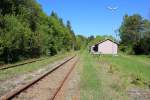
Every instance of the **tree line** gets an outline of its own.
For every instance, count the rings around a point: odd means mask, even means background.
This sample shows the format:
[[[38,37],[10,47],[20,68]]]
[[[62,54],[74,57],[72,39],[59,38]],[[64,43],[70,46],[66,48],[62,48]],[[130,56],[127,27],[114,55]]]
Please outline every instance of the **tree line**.
[[[146,19],[145,19],[141,16],[139,14],[135,14],[130,16],[129,15],[125,15],[123,18],[123,21],[121,26],[119,30],[120,38],[121,39],[120,44],[120,50],[129,54],[146,54],[146,55],[150,54],[150,21]]]
[[[70,50],[79,49],[79,45],[78,47],[77,45],[76,37],[73,30],[72,29],[70,21],[68,21],[64,23],[62,18],[61,18],[54,12],[52,12],[50,16],[46,15],[43,11],[40,5],[34,0],[1,0],[0,3],[0,59],[1,63],[9,63],[18,61],[22,59],[25,59],[39,57],[42,55],[47,55],[52,56],[57,54],[61,52],[70,51]]]
[[[87,44],[89,47],[101,41],[106,39],[110,39],[114,41],[119,43],[119,50],[128,54],[143,55],[150,55],[150,21],[148,19],[144,19],[143,17],[138,14],[134,14],[130,16],[129,15],[125,15],[123,18],[123,21],[120,27],[119,28],[119,34],[120,38],[121,39],[117,40],[112,36],[106,36],[108,35],[101,36],[99,35],[95,37],[93,36],[91,36],[86,39],[87,43]]]

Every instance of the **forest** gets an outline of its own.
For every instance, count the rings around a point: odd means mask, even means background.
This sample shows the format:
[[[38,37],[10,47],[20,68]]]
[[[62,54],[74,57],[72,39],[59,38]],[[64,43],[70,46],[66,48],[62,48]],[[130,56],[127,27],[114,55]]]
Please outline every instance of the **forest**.
[[[61,52],[69,51],[72,50],[77,49],[76,40],[75,34],[74,33],[71,27],[71,24],[69,20],[65,23],[64,23],[62,18],[61,18],[53,11],[50,16],[46,15],[43,11],[40,5],[34,0],[1,0],[0,3],[0,59],[1,63],[9,63],[18,61],[24,59],[40,57],[42,55],[47,55],[52,56]]]

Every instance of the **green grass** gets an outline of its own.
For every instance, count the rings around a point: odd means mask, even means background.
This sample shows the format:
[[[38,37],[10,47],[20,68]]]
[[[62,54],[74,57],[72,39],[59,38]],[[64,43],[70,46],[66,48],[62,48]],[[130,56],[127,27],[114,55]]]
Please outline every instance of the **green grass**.
[[[132,100],[132,98],[128,96],[127,92],[129,88],[135,88],[139,87],[144,89],[145,88],[149,88],[150,84],[150,58],[147,56],[141,55],[143,56],[137,56],[121,54],[119,56],[105,55],[101,56],[93,55],[89,54],[87,51],[83,51],[80,56],[81,58],[79,68],[81,68],[80,77],[81,75],[80,90],[80,94],[81,100],[129,100],[131,99]]]
[[[44,67],[49,64],[63,58],[67,56],[70,56],[74,54],[72,53],[64,53],[66,54],[55,55],[57,56],[50,57],[47,59],[40,61],[39,61],[32,63],[20,66],[17,67],[4,70],[0,70],[0,81],[4,81],[4,80],[12,78],[16,76],[17,76],[31,72],[32,72]]]
[[[147,55],[137,55],[139,56],[133,55],[121,55],[125,57],[131,58],[137,61],[145,64],[150,66],[150,57]]]
[[[5,67],[3,68],[7,67],[14,66],[16,65],[25,63],[37,60],[43,60],[51,57],[47,56],[42,56],[38,58],[31,58],[24,60],[19,61],[14,63],[4,64],[0,65],[0,69],[1,68]],[[69,53],[73,52],[75,51],[72,51]],[[65,54],[67,54],[66,52]],[[57,56],[56,54],[55,56]],[[76,53],[77,53],[77,52],[76,51]],[[62,53],[61,54],[62,56]],[[58,55],[59,55],[59,54],[58,53]],[[54,56],[53,55],[53,57],[54,57]]]
[[[81,88],[80,86],[81,94],[81,100],[100,100],[97,98],[100,98],[101,85],[101,81],[99,77],[98,78],[98,73],[95,67],[96,67],[97,63],[96,62],[90,54],[89,56],[87,52],[83,52],[82,56],[81,57],[81,65],[83,68],[81,74]]]
[[[37,58],[29,59],[20,61],[13,63],[0,65],[0,68],[13,66],[20,64],[26,63],[31,61],[40,60],[48,58],[49,57],[43,56],[39,58]]]
[[[120,71],[120,73],[124,75],[126,77],[132,78],[131,79],[132,82],[133,80],[133,84],[135,80],[136,81],[138,82],[135,82],[135,85],[144,85],[146,83],[147,85],[150,84],[150,58],[149,58],[146,56],[131,56],[122,54],[118,56],[104,56],[100,57],[100,60],[104,61],[108,63],[113,66],[117,67]]]

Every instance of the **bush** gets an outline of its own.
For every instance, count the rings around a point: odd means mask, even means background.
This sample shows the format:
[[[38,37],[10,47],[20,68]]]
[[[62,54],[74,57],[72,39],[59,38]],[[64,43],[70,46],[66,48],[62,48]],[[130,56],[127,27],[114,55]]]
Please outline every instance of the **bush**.
[[[1,16],[0,21],[0,28],[1,26],[0,31],[1,31],[0,38],[1,42],[0,43],[1,50],[1,54],[6,63],[11,62],[13,62],[18,61],[20,56],[24,56],[25,53],[28,48],[28,45],[31,32],[28,27],[24,26],[19,21],[15,16],[11,15],[7,15],[5,16]]]

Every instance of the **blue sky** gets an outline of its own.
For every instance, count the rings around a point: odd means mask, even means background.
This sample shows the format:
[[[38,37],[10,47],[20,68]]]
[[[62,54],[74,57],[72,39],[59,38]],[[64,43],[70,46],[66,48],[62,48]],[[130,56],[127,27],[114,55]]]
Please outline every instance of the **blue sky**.
[[[85,36],[96,35],[111,35],[116,36],[114,30],[118,29],[121,24],[123,16],[126,14],[133,15],[131,14],[137,13],[141,15],[145,18],[148,19],[150,16],[150,0],[37,0],[37,1],[42,7],[44,11],[47,15],[50,15],[52,10],[54,10],[64,21],[69,20],[71,21],[72,27],[75,33],[77,34],[81,34]],[[109,6],[114,7],[118,7],[118,9],[114,12],[113,13],[106,8]]]

